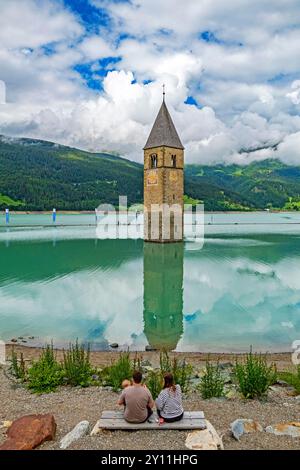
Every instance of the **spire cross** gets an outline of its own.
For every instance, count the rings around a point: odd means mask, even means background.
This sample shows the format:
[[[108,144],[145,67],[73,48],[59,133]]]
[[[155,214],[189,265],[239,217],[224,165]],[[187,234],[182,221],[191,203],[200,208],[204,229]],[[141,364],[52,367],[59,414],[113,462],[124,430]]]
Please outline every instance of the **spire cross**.
[[[165,98],[165,84],[162,85],[163,91],[163,101]]]

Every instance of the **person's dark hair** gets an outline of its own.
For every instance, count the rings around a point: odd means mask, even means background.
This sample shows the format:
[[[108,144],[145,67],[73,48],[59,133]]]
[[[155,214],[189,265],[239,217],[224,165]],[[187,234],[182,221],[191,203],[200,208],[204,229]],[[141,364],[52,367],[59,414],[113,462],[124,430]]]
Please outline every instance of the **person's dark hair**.
[[[133,377],[134,382],[138,384],[141,383],[142,379],[142,373],[140,371],[136,370],[133,373],[132,377]]]
[[[171,389],[174,393],[176,390],[176,384],[175,384],[173,375],[170,373],[166,373],[164,376],[164,389],[167,388]]]

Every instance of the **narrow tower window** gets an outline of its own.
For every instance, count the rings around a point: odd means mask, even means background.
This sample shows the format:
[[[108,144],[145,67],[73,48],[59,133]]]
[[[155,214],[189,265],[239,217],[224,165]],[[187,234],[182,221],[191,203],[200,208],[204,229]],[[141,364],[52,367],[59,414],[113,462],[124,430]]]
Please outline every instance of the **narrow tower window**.
[[[176,167],[176,155],[172,155],[171,157],[172,161],[172,165],[175,169]]]
[[[153,168],[157,168],[157,154],[154,154],[150,155],[150,167]]]

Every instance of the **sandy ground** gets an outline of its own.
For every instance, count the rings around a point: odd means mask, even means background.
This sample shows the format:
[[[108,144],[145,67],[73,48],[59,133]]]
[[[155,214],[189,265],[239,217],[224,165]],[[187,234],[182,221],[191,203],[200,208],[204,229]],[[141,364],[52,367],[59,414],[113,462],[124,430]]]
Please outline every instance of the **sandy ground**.
[[[229,430],[230,423],[238,418],[253,418],[265,426],[281,422],[300,421],[300,400],[291,394],[291,389],[281,386],[275,386],[269,393],[268,397],[262,401],[256,400],[247,400],[239,398],[202,400],[198,391],[192,391],[184,400],[184,409],[189,410],[203,410],[207,419],[211,422],[222,437],[225,449],[300,449],[300,438],[293,438],[273,435],[265,432],[259,432],[243,436],[239,443],[233,438]],[[104,409],[118,409],[116,403],[118,394],[99,387],[92,387],[85,389],[78,388],[62,387],[55,393],[39,395],[33,394],[11,380],[7,373],[7,368],[1,368],[0,373],[0,421],[16,419],[26,414],[39,413],[53,413],[57,424],[57,433],[55,441],[43,444],[39,449],[58,449],[60,439],[76,425],[79,421],[88,420],[92,428]],[[184,450],[187,431],[103,431],[100,435],[92,437],[86,436],[72,445],[71,449],[151,449],[156,450],[165,449]],[[109,364],[117,353],[109,352],[92,353],[92,362],[96,365]],[[268,359],[277,363],[278,368],[282,369],[290,366],[290,354],[271,354]],[[197,353],[193,354],[183,354],[189,361],[198,366],[202,363],[207,355]],[[16,349],[23,351],[27,360],[37,357],[39,349],[17,346]],[[150,352],[143,354],[143,358],[149,360],[155,365],[158,361],[158,353]],[[235,355],[220,355],[221,362],[234,361]],[[0,444],[5,440],[5,430],[0,431]]]
[[[11,352],[13,348],[18,354],[23,353],[25,361],[29,362],[39,357],[41,348],[26,346],[19,343],[12,344],[12,343],[6,346],[7,359],[11,356]],[[94,366],[99,366],[108,365],[117,359],[120,353],[117,351],[110,350],[112,351],[99,351],[91,352],[91,361]],[[175,353],[170,353],[170,358],[174,355],[180,359],[186,358],[191,365],[199,366],[204,365],[209,353],[199,352],[177,352]],[[268,353],[267,358],[269,363],[276,363],[278,370],[285,370],[292,367],[291,358],[291,353]],[[132,360],[136,354],[142,359],[150,361],[154,368],[159,365],[159,352],[155,351],[143,351],[141,352],[131,352],[130,355]],[[236,359],[245,356],[245,354],[215,353],[210,353],[209,356],[211,361],[230,362],[234,364]],[[56,353],[59,360],[63,358],[62,350],[57,350]]]

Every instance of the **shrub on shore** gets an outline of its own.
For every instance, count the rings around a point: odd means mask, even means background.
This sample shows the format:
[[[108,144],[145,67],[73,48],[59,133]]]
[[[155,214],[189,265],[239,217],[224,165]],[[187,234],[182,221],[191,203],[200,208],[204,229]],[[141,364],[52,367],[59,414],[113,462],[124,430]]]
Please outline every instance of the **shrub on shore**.
[[[66,384],[73,386],[77,386],[86,387],[90,385],[92,380],[92,376],[94,371],[90,362],[90,347],[88,346],[86,351],[83,345],[79,345],[78,340],[76,340],[75,344],[70,344],[68,350],[63,352],[63,361],[64,377]]]
[[[20,360],[14,350],[12,351],[11,364],[11,372],[19,380],[25,383],[28,389],[36,393],[46,393],[54,391],[60,385],[66,385],[86,387],[92,385],[110,385],[114,391],[118,391],[124,379],[131,379],[133,370],[138,369],[145,373],[145,382],[151,392],[154,399],[158,396],[162,388],[164,373],[173,373],[175,383],[180,385],[183,393],[187,393],[190,387],[193,367],[184,360],[180,360],[175,356],[171,357],[167,351],[161,351],[159,368],[155,369],[143,364],[141,357],[137,353],[132,360],[128,351],[120,354],[118,358],[109,366],[101,370],[95,370],[92,366],[90,360],[90,348],[85,349],[83,345],[79,345],[78,339],[75,344],[70,344],[68,349],[63,352],[63,361],[58,363],[52,344],[46,346],[42,351],[39,359],[35,361],[26,369],[24,359],[21,353]],[[250,350],[245,359],[237,362],[234,368],[234,376],[240,391],[247,398],[255,398],[265,395],[270,385],[276,382],[277,372],[274,365],[268,366],[266,356],[255,354]],[[218,362],[215,366],[210,362],[208,357],[206,364],[206,371],[199,384],[200,393],[204,399],[224,396],[224,379]],[[295,387],[296,393],[300,394],[300,365],[296,374],[289,372],[281,373],[280,377]]]
[[[162,389],[162,384],[163,380],[162,379],[162,375],[160,370],[151,370],[153,371],[149,371],[146,382],[146,385],[150,391],[153,399],[155,400],[158,396],[160,392]]]
[[[300,396],[300,365],[298,365],[296,371],[296,372],[287,371],[281,372],[278,374],[280,379],[284,380],[286,382],[295,389],[295,393]]]
[[[142,372],[142,356],[141,356],[136,352],[133,360],[133,364],[132,369],[134,370],[138,370]]]
[[[23,353],[20,353],[20,359],[18,359],[18,354],[14,351],[16,350],[12,349],[11,358],[11,371],[15,378],[16,378],[24,382],[26,381],[26,372],[27,374]]]
[[[199,389],[200,387],[200,392],[203,399],[209,399],[215,397],[222,397],[224,394],[224,380],[222,376],[220,367],[218,361],[216,365],[212,364],[208,358],[206,362],[205,372],[201,379]]]
[[[77,340],[76,343],[69,345],[69,349],[63,352],[63,362],[57,362],[54,351],[53,344],[47,344],[42,350],[39,359],[32,362],[31,366],[26,369],[22,352],[19,361],[17,355],[13,349],[11,359],[11,370],[14,376],[26,383],[27,388],[36,393],[47,393],[55,391],[59,385],[66,385],[87,387],[92,384],[94,370],[91,365],[90,360],[90,349],[85,350],[83,345],[79,345]]]
[[[47,393],[55,391],[57,387],[63,383],[64,372],[61,364],[57,362],[54,352],[53,348],[53,344],[46,346],[43,350],[40,357],[37,361],[33,362],[31,366],[28,370],[27,377],[27,387],[31,390],[36,393]]]
[[[259,398],[267,394],[268,387],[277,381],[277,373],[275,365],[268,366],[266,356],[259,354],[253,354],[251,348],[249,353],[247,355],[245,360],[240,362],[236,361],[234,372],[240,390],[243,396],[250,399]]]
[[[160,370],[162,377],[167,373],[172,373],[176,384],[179,384],[183,393],[187,393],[190,386],[190,382],[193,370],[192,366],[185,361],[187,360],[179,361],[175,356],[171,359],[167,351],[162,351],[160,354]]]
[[[118,391],[121,387],[122,381],[126,379],[131,379],[133,370],[133,366],[130,357],[129,352],[124,353],[120,353],[120,356],[118,360],[110,366],[104,369],[104,378],[107,384],[111,386],[114,391]]]
[[[170,373],[172,369],[172,365],[171,360],[167,351],[165,350],[164,350],[160,352],[160,370],[162,375],[165,375],[166,373]]]

